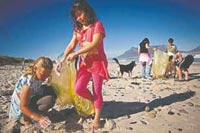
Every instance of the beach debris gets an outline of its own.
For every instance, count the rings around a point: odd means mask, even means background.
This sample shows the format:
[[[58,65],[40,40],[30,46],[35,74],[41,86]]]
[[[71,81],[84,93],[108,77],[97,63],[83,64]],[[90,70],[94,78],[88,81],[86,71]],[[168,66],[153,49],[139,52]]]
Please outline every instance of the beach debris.
[[[83,116],[82,118],[81,116],[77,123],[78,124],[83,124],[84,120]]]
[[[116,128],[116,124],[114,120],[110,119],[106,119],[106,121],[104,127],[105,128],[108,130],[112,130],[112,129]]]

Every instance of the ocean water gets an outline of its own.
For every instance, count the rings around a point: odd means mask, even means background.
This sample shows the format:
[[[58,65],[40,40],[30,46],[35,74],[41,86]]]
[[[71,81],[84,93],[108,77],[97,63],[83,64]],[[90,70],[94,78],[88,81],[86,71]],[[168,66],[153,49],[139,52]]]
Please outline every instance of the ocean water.
[[[194,62],[200,62],[200,58],[194,58]]]
[[[138,62],[139,61],[137,57],[133,57],[133,58],[122,59],[118,59],[120,63],[125,63],[133,61]],[[108,62],[115,62],[112,58],[108,58]]]

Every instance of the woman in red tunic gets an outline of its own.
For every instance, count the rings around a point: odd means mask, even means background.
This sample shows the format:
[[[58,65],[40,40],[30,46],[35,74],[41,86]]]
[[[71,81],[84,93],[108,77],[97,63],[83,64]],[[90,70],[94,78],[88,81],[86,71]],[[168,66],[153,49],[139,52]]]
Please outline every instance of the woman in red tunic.
[[[92,101],[93,101],[95,109],[95,116],[93,122],[92,128],[97,130],[100,126],[100,117],[102,106],[103,101],[102,92],[102,84],[104,79],[109,80],[109,75],[107,69],[107,60],[103,45],[103,40],[105,36],[105,31],[103,26],[101,22],[97,20],[95,13],[90,5],[84,0],[76,0],[71,9],[71,16],[73,21],[74,29],[73,36],[64,53],[63,57],[57,66],[57,69],[60,70],[65,59],[69,61],[73,60],[80,55],[80,59],[79,68],[77,75],[75,86],[76,92],[79,95]],[[87,88],[87,86],[92,77],[93,85],[92,83],[93,91],[93,95]],[[74,48],[75,49],[78,43],[80,45],[80,49],[74,52]]]

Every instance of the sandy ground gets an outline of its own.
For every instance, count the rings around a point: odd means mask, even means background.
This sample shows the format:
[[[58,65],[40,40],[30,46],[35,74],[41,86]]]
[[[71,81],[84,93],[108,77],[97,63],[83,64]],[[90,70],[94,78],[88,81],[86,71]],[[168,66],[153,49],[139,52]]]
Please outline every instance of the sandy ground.
[[[178,82],[171,78],[163,80],[164,79],[145,80],[140,78],[140,67],[138,64],[133,70],[132,75],[130,78],[127,73],[124,74],[124,78],[118,78],[117,73],[117,64],[113,62],[109,62],[108,69],[111,77],[109,81],[105,81],[103,85],[103,90],[104,104],[102,112],[101,124],[101,128],[93,132],[114,132],[157,133],[175,133],[179,132],[184,133],[199,133],[200,131],[200,63],[193,63],[189,70],[190,74],[190,80],[187,82]],[[92,132],[88,127],[92,121],[92,116],[87,118],[80,122],[80,118],[77,114],[73,107],[63,107],[57,105],[49,112],[49,116],[52,121],[52,125],[45,129],[41,129],[37,128],[37,124],[26,127],[21,126],[21,132],[88,132]],[[9,122],[8,113],[10,101],[10,97],[14,88],[15,83],[20,76],[21,66],[8,65],[6,66],[0,66],[0,128],[2,132],[2,126]],[[91,82],[88,87],[91,89]],[[127,64],[128,62],[121,63]]]

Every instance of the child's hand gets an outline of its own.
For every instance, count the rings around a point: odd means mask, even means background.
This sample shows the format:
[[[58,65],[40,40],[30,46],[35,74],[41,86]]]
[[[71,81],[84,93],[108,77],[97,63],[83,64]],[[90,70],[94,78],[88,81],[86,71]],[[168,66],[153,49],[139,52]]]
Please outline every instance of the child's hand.
[[[56,65],[56,67],[55,71],[58,76],[59,76],[62,68],[62,64],[64,64],[62,62],[58,62]]]
[[[44,128],[48,127],[51,123],[51,122],[48,117],[42,117],[39,121],[40,126],[43,128]]]
[[[70,61],[74,60],[77,56],[75,52],[72,53],[71,53],[67,56],[67,60]]]

